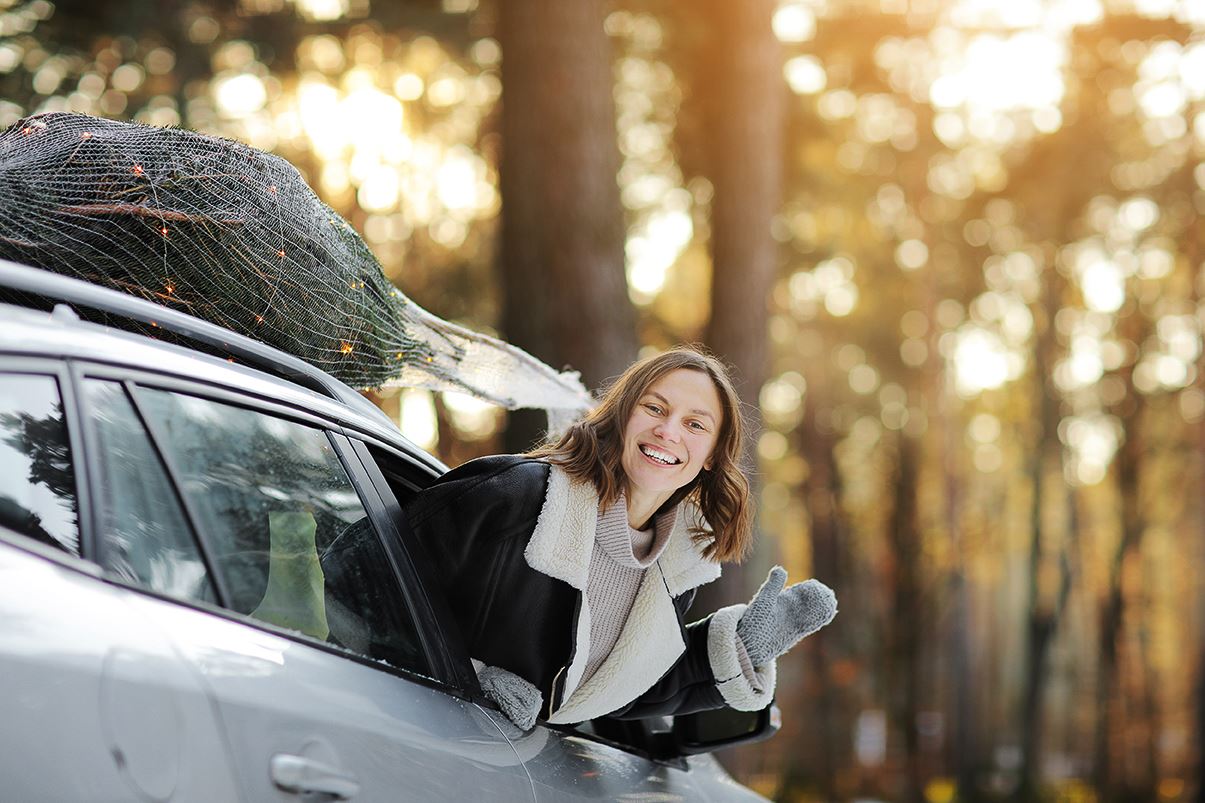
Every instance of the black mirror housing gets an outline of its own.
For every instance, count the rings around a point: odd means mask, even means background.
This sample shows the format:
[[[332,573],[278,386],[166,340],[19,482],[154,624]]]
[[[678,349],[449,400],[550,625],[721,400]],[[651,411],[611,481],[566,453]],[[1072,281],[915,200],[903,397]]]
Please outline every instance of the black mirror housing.
[[[772,702],[767,708],[752,712],[738,711],[727,707],[675,717],[671,734],[676,754],[683,756],[710,752],[721,748],[758,742],[773,736],[781,728],[781,710]]]

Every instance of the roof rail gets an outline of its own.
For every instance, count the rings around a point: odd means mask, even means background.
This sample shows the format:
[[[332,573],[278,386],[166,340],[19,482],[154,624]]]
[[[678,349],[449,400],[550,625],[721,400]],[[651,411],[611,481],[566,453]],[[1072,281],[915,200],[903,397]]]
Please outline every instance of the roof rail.
[[[180,337],[227,353],[247,365],[306,387],[395,426],[381,410],[353,389],[327,373],[297,357],[212,323],[123,292],[45,270],[0,259],[0,287],[31,294],[155,326]]]

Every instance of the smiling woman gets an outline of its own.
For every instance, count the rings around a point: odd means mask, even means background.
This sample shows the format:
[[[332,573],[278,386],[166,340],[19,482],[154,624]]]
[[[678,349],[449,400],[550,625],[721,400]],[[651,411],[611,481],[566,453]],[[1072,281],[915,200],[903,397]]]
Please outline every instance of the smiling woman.
[[[717,432],[723,421],[719,396],[715,386],[705,373],[680,367],[665,375],[650,386],[632,412],[625,429],[622,464],[627,482],[629,525],[641,529],[674,492],[692,482],[702,470],[710,470],[714,463],[711,453],[717,441]]]
[[[540,716],[555,724],[577,723],[603,716],[630,718],[688,713],[724,707],[754,712],[769,704],[775,692],[775,659],[803,637],[828,623],[836,613],[835,595],[815,580],[785,588],[785,572],[777,567],[751,604],[730,606],[688,626],[683,622],[698,587],[719,577],[721,561],[741,559],[751,540],[752,501],[740,463],[743,435],[739,401],[723,364],[694,348],[677,348],[634,364],[607,390],[599,405],[557,439],[525,455],[481,458],[451,471],[413,501],[406,512],[406,524],[428,548],[486,695],[516,724],[529,729]]]
[[[597,487],[600,507],[612,506],[624,495],[630,525],[639,528],[646,526],[652,513],[663,507],[675,507],[689,498],[688,507],[700,510],[707,527],[691,531],[705,558],[721,561],[741,559],[747,551],[752,534],[752,500],[740,462],[744,433],[739,398],[722,363],[698,350],[680,347],[632,365],[610,388],[596,408],[555,442],[547,444],[529,454],[562,467],[576,482],[587,482]],[[651,449],[678,462],[671,466],[646,452]]]

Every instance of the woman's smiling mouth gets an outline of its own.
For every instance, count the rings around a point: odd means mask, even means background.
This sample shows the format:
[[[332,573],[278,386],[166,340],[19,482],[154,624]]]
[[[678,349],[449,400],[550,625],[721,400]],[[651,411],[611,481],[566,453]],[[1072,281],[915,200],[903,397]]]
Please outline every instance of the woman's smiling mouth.
[[[644,444],[639,444],[638,447],[642,454],[659,464],[664,465],[676,465],[682,462],[680,459],[666,452]]]

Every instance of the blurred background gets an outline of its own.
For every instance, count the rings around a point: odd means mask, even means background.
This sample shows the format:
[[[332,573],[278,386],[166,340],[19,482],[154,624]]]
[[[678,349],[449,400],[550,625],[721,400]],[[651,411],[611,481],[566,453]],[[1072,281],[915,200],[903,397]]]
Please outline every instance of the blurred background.
[[[557,367],[572,366],[594,390],[645,350],[702,341],[735,366],[755,433],[748,460],[760,500],[760,548],[701,608],[746,598],[775,561],[836,588],[842,615],[781,662],[779,693],[785,726],[775,740],[720,756],[738,778],[779,801],[1204,800],[1199,768],[1205,711],[1200,696],[1205,594],[1196,568],[1205,556],[1205,387],[1201,378],[1205,280],[1205,2],[1198,0],[213,0],[0,0],[0,126],[36,110],[70,110],[226,135],[288,158],[322,198],[353,222],[401,290],[438,315],[507,338]],[[404,391],[373,395],[410,437],[453,465],[480,454],[524,449],[541,433],[539,415],[505,413],[460,395]]]

